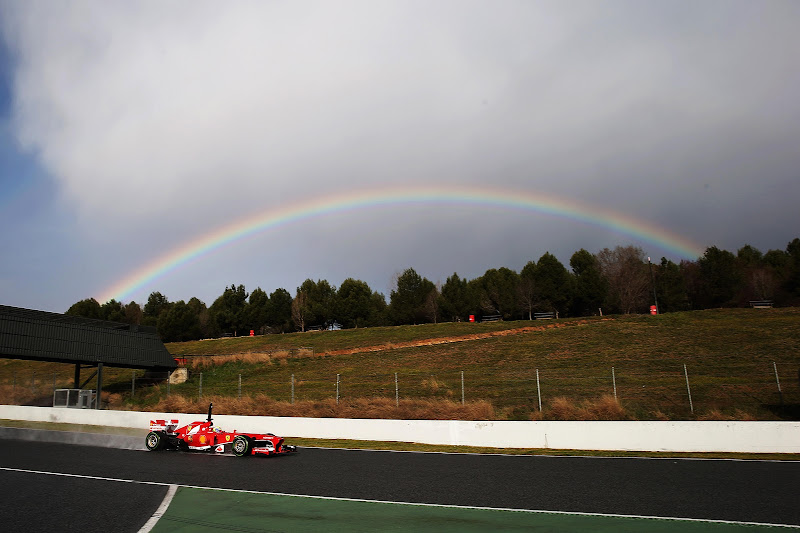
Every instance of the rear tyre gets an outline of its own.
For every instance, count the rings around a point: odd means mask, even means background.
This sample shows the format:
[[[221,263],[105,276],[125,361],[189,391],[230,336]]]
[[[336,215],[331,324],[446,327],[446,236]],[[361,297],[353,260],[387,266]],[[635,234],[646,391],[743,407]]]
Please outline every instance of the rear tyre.
[[[232,450],[235,455],[241,457],[246,456],[250,454],[252,450],[252,442],[249,437],[242,435],[237,435],[234,439],[232,445]]]
[[[159,450],[163,448],[165,444],[165,435],[161,432],[151,431],[146,437],[145,441],[146,447],[149,451],[155,451]]]

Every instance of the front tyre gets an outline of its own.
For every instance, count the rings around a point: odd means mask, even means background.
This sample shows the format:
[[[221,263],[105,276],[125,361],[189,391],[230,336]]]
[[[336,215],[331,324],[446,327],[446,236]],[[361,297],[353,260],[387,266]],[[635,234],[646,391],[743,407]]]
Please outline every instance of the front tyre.
[[[165,435],[161,432],[151,431],[146,437],[145,441],[146,447],[149,451],[155,451],[159,450],[163,448],[165,444]]]
[[[241,435],[237,435],[234,439],[232,443],[232,450],[235,455],[241,457],[246,456],[250,454],[252,450],[252,442],[247,436]]]

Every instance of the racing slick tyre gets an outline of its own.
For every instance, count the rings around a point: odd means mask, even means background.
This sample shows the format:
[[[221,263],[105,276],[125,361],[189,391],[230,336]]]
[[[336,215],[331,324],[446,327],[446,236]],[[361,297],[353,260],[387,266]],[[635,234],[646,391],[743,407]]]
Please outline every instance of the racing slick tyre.
[[[252,441],[249,437],[242,435],[237,435],[234,439],[232,445],[232,450],[235,455],[241,457],[249,455],[252,451]]]
[[[149,451],[154,451],[159,450],[163,448],[165,444],[165,435],[161,432],[151,431],[146,437],[145,442],[146,446]]]

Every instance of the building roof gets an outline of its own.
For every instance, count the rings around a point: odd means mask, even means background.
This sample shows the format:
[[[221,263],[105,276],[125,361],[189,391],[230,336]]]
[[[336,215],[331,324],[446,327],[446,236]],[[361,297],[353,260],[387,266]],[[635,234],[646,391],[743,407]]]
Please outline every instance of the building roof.
[[[153,327],[105,321],[0,305],[0,357],[79,364],[93,364],[102,363],[107,366],[130,368],[159,369],[163,370],[175,368],[176,364]]]

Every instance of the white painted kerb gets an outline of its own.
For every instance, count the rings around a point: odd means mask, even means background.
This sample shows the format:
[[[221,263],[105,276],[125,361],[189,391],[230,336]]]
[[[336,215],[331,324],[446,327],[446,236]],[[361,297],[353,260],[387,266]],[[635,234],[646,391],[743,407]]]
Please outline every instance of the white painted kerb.
[[[462,421],[398,420],[270,417],[214,415],[214,424],[225,429],[254,432],[271,432],[286,437],[412,442],[433,444],[507,448],[549,448],[553,449],[688,452],[793,453],[800,453],[800,422],[679,421],[675,422],[652,421]],[[128,411],[91,410],[18,406],[0,406],[0,419],[36,421],[147,429],[151,418],[178,419],[183,423],[206,419],[206,414],[156,413]]]

